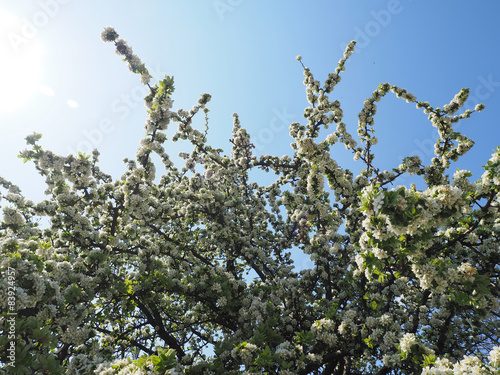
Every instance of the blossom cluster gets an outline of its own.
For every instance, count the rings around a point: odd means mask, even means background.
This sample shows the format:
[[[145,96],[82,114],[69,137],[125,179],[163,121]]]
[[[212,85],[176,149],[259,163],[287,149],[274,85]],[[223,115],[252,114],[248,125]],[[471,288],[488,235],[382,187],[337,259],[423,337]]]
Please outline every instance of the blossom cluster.
[[[477,357],[471,356],[466,356],[458,362],[454,363],[445,358],[436,359],[433,366],[429,366],[423,369],[422,375],[435,375],[439,374],[450,375],[482,374],[487,375],[496,374],[500,368],[499,355],[499,347],[497,346],[488,355],[490,363],[486,364],[478,359]]]
[[[125,61],[127,61],[130,71],[141,74],[141,82],[144,84],[149,84],[151,76],[148,71],[145,65],[137,55],[133,53],[132,49],[125,40],[119,39],[119,35],[114,28],[110,27],[106,27],[101,34],[101,39],[105,42],[114,42],[116,49],[116,53],[124,56]]]
[[[473,146],[473,141],[458,132],[454,124],[483,109],[483,105],[459,114],[467,99],[468,90],[462,90],[441,109],[418,99],[405,89],[383,82],[365,102],[358,116],[357,137],[349,132],[340,101],[332,98],[356,43],[351,42],[335,69],[322,85],[304,65],[304,82],[309,105],[304,112],[304,122],[289,125],[293,141],[289,156],[255,155],[251,136],[234,113],[229,154],[207,144],[209,94],[202,94],[194,108],[173,110],[174,79],[167,76],[152,86],[145,65],[113,28],[104,28],[102,39],[114,43],[117,51],[150,90],[145,99],[147,116],[137,155],[125,160],[126,171],[117,180],[99,169],[99,153],[60,156],[44,149],[36,132],[25,139],[30,147],[19,155],[34,164],[46,183],[46,200],[36,203],[26,199],[15,185],[1,178],[0,271],[16,269],[15,289],[20,353],[18,361],[24,372],[53,373],[135,374],[266,373],[297,374],[320,373],[374,373],[437,374],[494,373],[500,366],[499,282],[498,278],[500,221],[499,217],[500,147],[491,157],[479,182],[471,182],[472,172],[458,168],[450,182],[448,169]],[[426,166],[419,157],[410,155],[391,171],[378,168],[373,151],[377,103],[390,93],[423,109],[438,132],[434,159]],[[332,157],[332,149],[342,143],[361,167],[357,175]],[[422,177],[423,185],[388,187],[405,174]],[[8,311],[9,283],[5,277],[0,280],[0,311]],[[177,164],[167,152],[169,140],[187,145]],[[266,185],[258,183],[260,174],[272,171],[278,176]],[[300,258],[307,257],[312,265],[298,269]],[[202,131],[196,119],[204,115]],[[8,329],[3,318],[0,329]]]

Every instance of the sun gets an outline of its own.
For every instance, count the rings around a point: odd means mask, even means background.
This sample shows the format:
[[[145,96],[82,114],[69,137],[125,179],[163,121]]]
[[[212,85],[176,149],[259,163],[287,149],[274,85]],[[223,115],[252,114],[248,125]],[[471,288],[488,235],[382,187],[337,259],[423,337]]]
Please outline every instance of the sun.
[[[34,35],[23,35],[23,27],[26,27],[19,18],[8,12],[0,10],[0,112],[9,112],[26,107],[30,98],[34,95],[37,90],[40,83],[42,70],[42,58],[43,50],[41,44]]]

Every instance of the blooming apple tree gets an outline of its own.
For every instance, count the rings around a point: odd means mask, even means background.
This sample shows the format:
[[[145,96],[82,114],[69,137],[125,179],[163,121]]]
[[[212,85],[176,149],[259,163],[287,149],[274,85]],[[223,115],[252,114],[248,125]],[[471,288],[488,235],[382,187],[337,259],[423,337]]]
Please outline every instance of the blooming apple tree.
[[[172,111],[173,79],[169,76],[152,86],[147,68],[112,28],[105,28],[101,38],[111,43],[147,87],[145,135],[135,158],[125,160],[127,171],[118,180],[98,168],[98,153],[61,156],[42,148],[36,133],[26,137],[29,148],[19,156],[33,163],[46,183],[46,199],[38,203],[28,200],[15,185],[1,178],[3,215],[0,222],[0,292],[1,316],[0,361],[10,373],[85,374],[364,374],[495,374],[500,372],[499,322],[500,148],[486,161],[481,179],[471,183],[471,172],[458,169],[450,175],[451,166],[474,145],[472,140],[458,131],[454,125],[485,106],[460,112],[470,92],[464,88],[443,108],[420,101],[404,89],[383,83],[367,98],[359,115],[357,139],[347,131],[340,102],[331,97],[356,43],[350,42],[335,71],[321,84],[303,64],[308,106],[302,123],[291,123],[290,134],[294,139],[290,156],[255,156],[250,135],[234,114],[230,156],[207,144],[209,94],[203,94],[191,111]],[[433,160],[427,165],[416,156],[407,156],[391,171],[378,169],[374,156],[374,119],[379,101],[390,92],[424,110],[439,134]],[[330,150],[340,144],[350,151],[362,170],[357,176],[333,159]],[[167,128],[174,123],[178,126],[168,137],[174,142],[180,140],[190,144],[179,166],[167,153]],[[402,175],[421,176],[425,189],[395,185]],[[268,187],[253,181],[250,174],[260,170],[277,174]],[[310,257],[313,267],[296,271],[294,261],[298,252]],[[198,130],[192,121],[201,112],[207,123],[205,130]]]

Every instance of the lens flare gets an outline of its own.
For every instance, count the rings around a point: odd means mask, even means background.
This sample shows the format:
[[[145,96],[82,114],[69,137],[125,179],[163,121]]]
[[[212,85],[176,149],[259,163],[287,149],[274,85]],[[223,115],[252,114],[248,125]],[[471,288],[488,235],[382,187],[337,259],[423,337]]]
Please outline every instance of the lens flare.
[[[23,30],[24,24],[19,18],[8,12],[0,10],[0,112],[8,112],[28,106],[29,100],[38,89],[42,73],[42,67],[41,60],[43,52],[42,46],[36,36],[23,34]]]

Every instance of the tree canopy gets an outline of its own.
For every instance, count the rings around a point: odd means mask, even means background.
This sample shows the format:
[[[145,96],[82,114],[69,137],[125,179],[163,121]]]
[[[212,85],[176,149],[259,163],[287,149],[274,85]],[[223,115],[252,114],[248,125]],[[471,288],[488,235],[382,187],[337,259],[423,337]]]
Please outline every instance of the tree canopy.
[[[127,170],[119,180],[99,169],[97,149],[90,155],[58,155],[40,146],[40,133],[27,136],[28,149],[19,156],[33,164],[46,183],[46,199],[36,203],[24,196],[17,186],[1,178],[3,216],[0,221],[1,364],[3,372],[21,374],[325,374],[495,374],[500,372],[499,311],[500,216],[499,212],[500,146],[485,163],[482,177],[473,183],[471,171],[451,168],[474,145],[472,140],[457,130],[456,124],[485,108],[461,111],[470,92],[465,88],[441,108],[419,100],[405,89],[384,82],[363,103],[356,136],[348,133],[340,101],[332,95],[356,43],[351,41],[336,68],[321,84],[303,64],[307,101],[303,123],[290,123],[291,156],[255,156],[251,137],[234,113],[230,155],[207,144],[209,94],[203,94],[192,109],[173,111],[174,78],[167,76],[153,86],[146,66],[114,29],[105,27],[102,35],[147,87],[145,135],[135,156],[125,160]],[[439,134],[431,162],[426,164],[417,156],[409,155],[390,171],[378,168],[373,151],[377,103],[390,93],[424,111]],[[344,145],[362,167],[357,176],[331,157],[331,148]],[[192,147],[179,155],[185,161],[178,166],[167,152],[168,142],[187,141]],[[425,187],[395,185],[404,174],[421,178]],[[253,181],[253,173],[260,170],[277,177],[267,186]],[[293,261],[298,253],[309,256],[313,266],[299,271]],[[196,129],[194,117],[204,116],[205,129]],[[168,127],[175,123],[178,128],[167,137]]]

